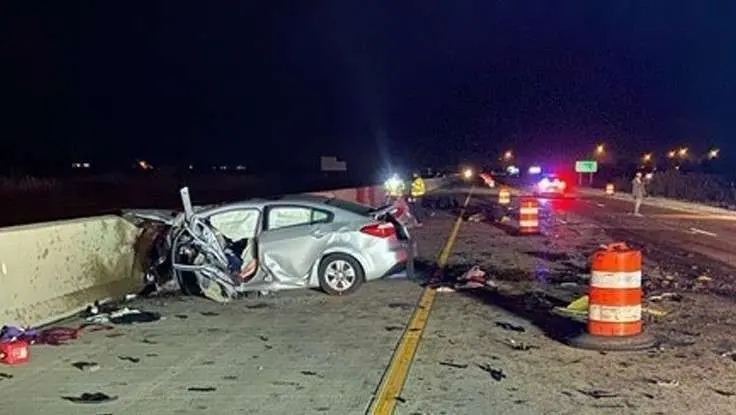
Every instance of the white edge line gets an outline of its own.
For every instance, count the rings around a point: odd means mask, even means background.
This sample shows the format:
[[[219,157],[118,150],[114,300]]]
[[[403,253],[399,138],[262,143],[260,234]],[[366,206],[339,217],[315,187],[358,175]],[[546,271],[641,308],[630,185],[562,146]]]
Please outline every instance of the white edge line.
[[[710,236],[715,237],[718,235],[715,233],[703,230],[696,228],[689,228],[690,232],[694,233],[707,235]]]

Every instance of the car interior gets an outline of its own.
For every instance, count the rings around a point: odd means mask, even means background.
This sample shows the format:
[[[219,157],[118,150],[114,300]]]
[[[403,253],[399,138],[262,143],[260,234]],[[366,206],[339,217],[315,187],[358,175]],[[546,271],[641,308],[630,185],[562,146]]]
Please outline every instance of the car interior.
[[[217,214],[209,218],[209,222],[216,233],[221,246],[228,260],[228,268],[232,275],[242,282],[248,282],[255,276],[258,268],[257,237],[260,212],[256,209],[240,209]]]
[[[228,269],[233,277],[243,283],[249,282],[256,276],[259,269],[258,262],[259,255],[257,239],[260,231],[260,211],[254,208],[250,209],[246,208],[224,212],[211,216],[208,221],[218,237],[218,241],[228,260]],[[330,216],[327,212],[313,209],[303,206],[284,205],[280,206],[276,205],[268,208],[267,222],[265,229],[272,230],[304,224],[324,222],[329,220]]]

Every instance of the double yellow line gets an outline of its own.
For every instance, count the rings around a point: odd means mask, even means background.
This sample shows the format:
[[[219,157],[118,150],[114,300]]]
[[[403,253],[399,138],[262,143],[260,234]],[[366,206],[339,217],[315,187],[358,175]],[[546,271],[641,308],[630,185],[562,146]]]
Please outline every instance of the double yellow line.
[[[402,391],[424,330],[428,322],[430,312],[436,296],[436,290],[428,286],[424,291],[420,298],[408,325],[403,334],[376,393],[367,414],[376,415],[391,415],[395,410],[397,399]],[[437,261],[437,266],[441,270],[446,264],[458,235],[464,214],[472,196],[473,190],[472,186],[465,200],[459,215],[455,222]]]

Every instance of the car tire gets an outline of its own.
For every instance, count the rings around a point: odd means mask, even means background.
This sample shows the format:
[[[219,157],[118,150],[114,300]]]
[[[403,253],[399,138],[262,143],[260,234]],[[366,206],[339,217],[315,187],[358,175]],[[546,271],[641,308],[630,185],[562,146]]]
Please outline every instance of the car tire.
[[[353,257],[349,255],[341,253],[333,253],[325,256],[320,263],[318,270],[318,278],[321,289],[328,294],[337,296],[350,294],[356,291],[363,284],[365,277],[363,269],[359,262]],[[350,284],[341,289],[340,285],[345,286],[346,282]],[[342,275],[334,275],[334,273],[342,273]],[[331,273],[333,274],[331,279]]]

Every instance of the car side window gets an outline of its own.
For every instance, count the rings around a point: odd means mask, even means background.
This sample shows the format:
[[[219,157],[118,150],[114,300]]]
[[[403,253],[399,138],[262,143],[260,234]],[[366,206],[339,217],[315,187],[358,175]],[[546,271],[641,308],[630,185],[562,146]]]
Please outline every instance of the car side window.
[[[330,222],[332,218],[332,214],[329,212],[321,210],[313,209],[311,211],[311,223],[326,223]]]
[[[326,223],[332,221],[332,214],[327,211],[300,206],[274,206],[269,209],[267,225],[268,230],[319,223]]]
[[[208,220],[215,229],[228,238],[234,241],[246,239],[254,238],[258,231],[259,218],[260,210],[247,208],[223,212],[212,216]]]
[[[291,206],[279,206],[270,208],[268,218],[268,229],[271,230],[287,227],[308,224],[311,222],[311,209],[305,207]]]

